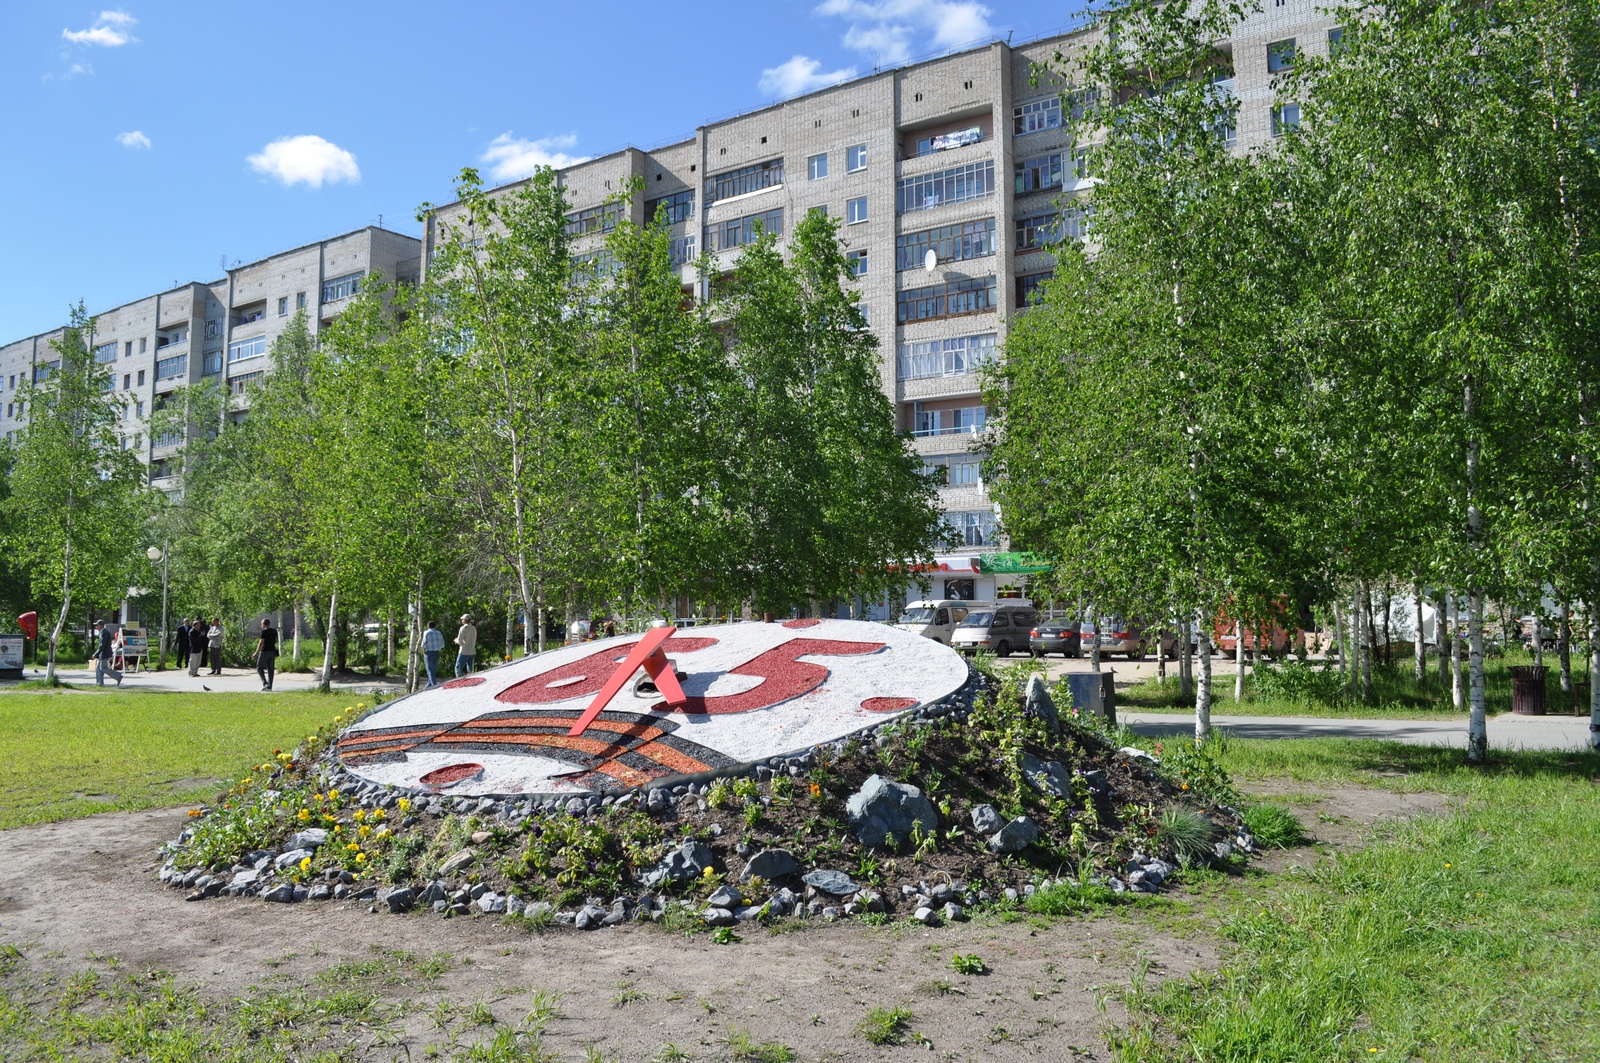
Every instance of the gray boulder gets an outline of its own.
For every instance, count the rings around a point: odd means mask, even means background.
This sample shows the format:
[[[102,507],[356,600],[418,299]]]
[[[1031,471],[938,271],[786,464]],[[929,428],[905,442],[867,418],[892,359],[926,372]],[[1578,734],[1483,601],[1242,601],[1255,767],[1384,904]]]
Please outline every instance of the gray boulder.
[[[1044,761],[1025,752],[1021,755],[1021,766],[1024,776],[1033,787],[1043,793],[1058,797],[1070,797],[1072,784],[1071,775],[1063,765],[1056,761]]]
[[[645,877],[645,884],[652,888],[664,882],[684,882],[700,876],[706,867],[712,867],[714,858],[712,851],[700,841],[691,838],[667,857]]]
[[[310,849],[295,849],[282,854],[275,859],[274,866],[280,870],[297,865],[304,859],[310,858],[314,855]]]
[[[597,905],[590,904],[585,906],[576,913],[574,924],[578,930],[593,930],[601,927],[605,918],[608,914],[608,910]]]
[[[998,812],[991,804],[980,804],[973,808],[971,814],[971,820],[975,829],[985,835],[989,835],[1000,829],[1005,822]]]
[[[758,877],[765,881],[770,881],[799,872],[801,865],[790,851],[782,849],[768,849],[757,853],[749,858],[739,878],[740,883],[747,883],[754,877]]]
[[[254,869],[247,869],[234,875],[229,884],[231,888],[240,889],[255,884],[261,876],[261,872]]]
[[[850,825],[862,842],[871,847],[882,846],[890,833],[902,841],[911,835],[913,825],[919,823],[926,832],[935,831],[939,822],[933,804],[917,787],[892,781],[876,774],[869,777],[858,791],[847,800],[847,809]]]
[[[264,890],[261,895],[264,901],[274,903],[292,903],[297,899],[294,888],[291,884],[286,883]]]
[[[408,887],[383,891],[378,899],[387,905],[392,913],[401,913],[407,911],[415,905],[416,901],[417,891]]]
[[[913,917],[916,921],[925,925],[933,925],[937,923],[938,917],[932,909],[926,906],[921,906],[914,911]]]
[[[741,892],[737,889],[727,885],[721,885],[707,898],[707,903],[710,907],[733,909],[744,905],[744,898]]]
[[[465,869],[475,861],[477,854],[475,850],[469,847],[455,853],[445,860],[439,869],[439,877],[450,877]]]
[[[1049,731],[1058,732],[1060,728],[1058,711],[1043,676],[1036,674],[1030,677],[1025,694],[1025,710],[1028,715],[1041,719]]]
[[[328,835],[327,831],[321,828],[308,828],[291,835],[288,844],[291,849],[315,849],[326,843]]]
[[[1038,829],[1029,817],[1024,816],[1012,820],[989,840],[989,849],[996,853],[1018,852],[1034,842],[1038,836]]]
[[[701,914],[707,926],[718,927],[731,926],[735,924],[736,920],[733,912],[727,908],[721,907],[709,907]]]
[[[491,891],[483,894],[476,901],[477,907],[486,914],[497,914],[504,913],[507,909],[507,901],[505,897]]]
[[[802,879],[805,883],[822,893],[838,896],[847,896],[858,891],[858,886],[849,876],[842,872],[834,870],[816,869],[806,874]]]

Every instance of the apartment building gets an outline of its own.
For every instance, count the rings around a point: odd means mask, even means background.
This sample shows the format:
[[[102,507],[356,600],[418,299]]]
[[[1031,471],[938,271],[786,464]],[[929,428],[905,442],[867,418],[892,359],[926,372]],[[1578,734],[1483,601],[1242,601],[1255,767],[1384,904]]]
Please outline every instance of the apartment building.
[[[646,191],[631,204],[631,219],[640,224],[665,207],[686,290],[695,285],[694,257],[710,251],[716,271],[727,270],[759,228],[785,235],[803,212],[821,209],[842,221],[862,308],[881,345],[881,382],[918,454],[942,476],[941,502],[965,544],[938,562],[933,594],[982,598],[1021,593],[1024,565],[980,561],[998,550],[996,513],[972,447],[987,418],[976,371],[1003,347],[1010,327],[1054,265],[1045,245],[1061,237],[1082,237],[1086,218],[1074,203],[1091,181],[1093,145],[1074,144],[1065,128],[1060,79],[1033,75],[1059,51],[1069,64],[1098,38],[1092,29],[1015,45],[999,42],[857,79],[752,112],[701,126],[690,139],[649,151],[628,148],[560,170],[578,256],[600,259],[599,246],[621,213],[605,200],[637,179]],[[1240,110],[1232,140],[1239,152],[1258,149],[1299,120],[1296,107],[1276,107],[1271,77],[1298,54],[1324,54],[1335,25],[1309,0],[1270,0],[1218,46],[1233,75],[1219,84],[1239,98]],[[424,266],[441,226],[460,214],[460,204],[448,204],[427,220],[423,237]]]
[[[107,389],[117,391],[123,400],[122,442],[146,461],[153,486],[172,491],[183,441],[179,435],[151,436],[150,416],[177,387],[214,379],[232,395],[230,417],[241,417],[248,404],[248,387],[266,372],[270,346],[298,311],[304,310],[314,333],[329,325],[375,269],[392,279],[416,280],[420,245],[417,239],[376,227],[368,227],[228,269],[224,278],[207,283],[189,283],[95,314],[95,331],[87,340],[96,360],[108,369]],[[0,346],[0,385],[5,386],[0,431],[6,439],[24,424],[26,413],[15,393],[23,382],[43,379],[60,361],[53,343],[60,342],[64,330],[59,329]]]

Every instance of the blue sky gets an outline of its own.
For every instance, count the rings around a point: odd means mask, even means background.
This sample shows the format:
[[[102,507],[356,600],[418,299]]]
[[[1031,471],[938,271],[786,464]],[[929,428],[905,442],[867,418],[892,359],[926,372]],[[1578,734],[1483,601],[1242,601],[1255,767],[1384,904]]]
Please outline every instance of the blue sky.
[[[699,124],[884,65],[942,53],[996,34],[1020,40],[1062,30],[1080,5],[1000,0],[761,0],[732,5],[660,4],[343,2],[187,3],[131,0],[124,6],[9,0],[0,11],[0,134],[8,147],[0,178],[11,252],[0,259],[0,343],[57,326],[80,297],[93,313],[183,282],[221,277],[223,259],[247,261],[371,223],[417,234],[416,206],[450,199],[451,179],[464,165],[476,165],[493,181],[521,177],[531,165],[686,139]],[[715,29],[718,10],[737,11],[738,30]]]

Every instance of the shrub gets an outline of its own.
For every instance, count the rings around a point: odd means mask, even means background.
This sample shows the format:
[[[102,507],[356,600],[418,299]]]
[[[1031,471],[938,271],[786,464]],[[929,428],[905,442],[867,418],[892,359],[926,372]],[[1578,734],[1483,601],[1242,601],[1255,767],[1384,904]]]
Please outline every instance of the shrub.
[[[1339,672],[1312,667],[1300,661],[1293,661],[1277,666],[1259,668],[1254,675],[1255,690],[1259,696],[1297,702],[1337,703],[1343,696],[1346,680]]]
[[[1277,848],[1291,848],[1301,844],[1307,839],[1303,827],[1297,817],[1287,808],[1281,805],[1269,803],[1247,805],[1242,811],[1242,817],[1246,827],[1259,845]]]
[[[1208,858],[1213,855],[1212,844],[1217,835],[1217,826],[1204,815],[1191,809],[1174,806],[1163,810],[1157,818],[1157,836],[1160,842],[1172,848],[1180,858],[1187,858],[1191,860]]]
[[[1191,740],[1175,740],[1170,749],[1163,750],[1159,769],[1170,781],[1181,789],[1222,804],[1236,804],[1239,799],[1238,792],[1217,759],[1226,740],[1220,735],[1205,743],[1197,743]]]

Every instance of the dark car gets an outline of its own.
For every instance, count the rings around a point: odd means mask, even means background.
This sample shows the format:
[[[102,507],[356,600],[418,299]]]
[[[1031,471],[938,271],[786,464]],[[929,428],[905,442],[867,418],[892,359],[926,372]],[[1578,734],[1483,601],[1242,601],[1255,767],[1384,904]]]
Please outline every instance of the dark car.
[[[1059,653],[1066,657],[1081,657],[1081,637],[1079,625],[1076,621],[1050,620],[1038,624],[1029,631],[1029,645],[1032,655],[1037,658],[1053,653]]]

